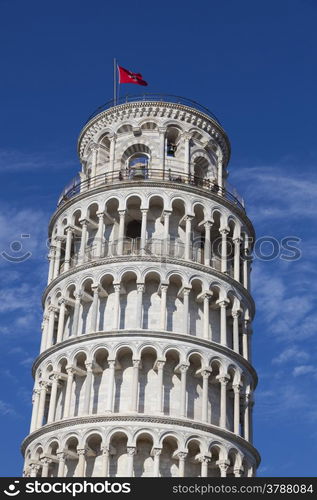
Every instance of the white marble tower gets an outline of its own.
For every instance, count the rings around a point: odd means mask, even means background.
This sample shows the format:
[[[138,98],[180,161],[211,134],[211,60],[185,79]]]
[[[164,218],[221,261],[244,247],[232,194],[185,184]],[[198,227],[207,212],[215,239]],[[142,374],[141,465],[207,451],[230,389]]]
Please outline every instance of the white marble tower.
[[[31,430],[21,446],[25,458],[24,475],[33,477],[92,476],[114,477],[255,476],[260,457],[252,443],[252,406],[257,377],[251,363],[251,324],[254,313],[254,303],[250,294],[250,260],[244,257],[252,251],[253,227],[246,215],[243,202],[227,185],[227,167],[230,155],[230,145],[225,132],[217,119],[205,108],[191,101],[170,96],[147,95],[104,106],[85,125],[79,136],[78,151],[82,169],[78,177],[64,190],[49,225],[51,242],[48,283],[43,298],[44,312],[40,353],[33,365],[34,385]]]

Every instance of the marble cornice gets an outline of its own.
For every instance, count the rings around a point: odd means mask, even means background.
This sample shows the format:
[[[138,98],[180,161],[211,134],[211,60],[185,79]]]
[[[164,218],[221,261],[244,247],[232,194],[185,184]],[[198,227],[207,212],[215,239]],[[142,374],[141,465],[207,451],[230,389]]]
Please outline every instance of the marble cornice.
[[[70,338],[51,347],[40,354],[33,363],[32,372],[34,378],[38,367],[44,360],[60,350],[71,346],[75,346],[88,341],[104,339],[109,340],[118,339],[124,337],[128,337],[130,341],[135,337],[143,337],[148,340],[153,339],[175,340],[179,343],[183,344],[185,343],[206,348],[224,355],[245,367],[248,372],[252,375],[255,390],[258,380],[256,371],[252,365],[242,356],[231,349],[218,343],[194,336],[175,333],[163,330],[128,329],[124,330],[102,331],[78,336]]]
[[[246,440],[230,431],[221,428],[212,424],[207,424],[184,418],[185,419],[164,416],[146,415],[128,415],[112,414],[110,415],[102,415],[74,417],[50,424],[47,424],[26,437],[21,446],[21,450],[23,455],[28,445],[33,441],[50,432],[59,431],[64,428],[69,427],[73,429],[75,425],[94,424],[103,424],[117,422],[148,424],[149,423],[168,425],[169,427],[176,426],[213,434],[231,442],[235,442],[240,446],[248,451],[251,455],[255,457],[258,466],[261,459],[257,450]]]

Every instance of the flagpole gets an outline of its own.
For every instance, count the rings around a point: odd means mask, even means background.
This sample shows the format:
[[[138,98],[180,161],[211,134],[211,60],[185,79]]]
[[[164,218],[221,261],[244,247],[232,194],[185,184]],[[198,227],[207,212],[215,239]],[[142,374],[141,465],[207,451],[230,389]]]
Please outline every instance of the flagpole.
[[[117,65],[116,58],[114,58],[113,61],[113,82],[114,86],[113,89],[113,93],[114,99],[113,97],[114,105],[116,105],[117,101]]]

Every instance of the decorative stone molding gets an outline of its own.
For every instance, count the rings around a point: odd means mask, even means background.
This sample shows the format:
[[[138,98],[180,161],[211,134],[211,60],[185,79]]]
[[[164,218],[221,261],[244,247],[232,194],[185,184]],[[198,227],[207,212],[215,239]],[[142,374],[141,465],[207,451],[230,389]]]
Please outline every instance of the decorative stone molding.
[[[24,453],[27,447],[34,441],[49,433],[54,433],[69,427],[70,429],[75,426],[87,424],[105,424],[113,422],[136,424],[140,425],[140,428],[144,428],[144,424],[149,423],[151,424],[164,425],[169,429],[173,426],[177,426],[177,428],[185,430],[191,429],[195,432],[202,432],[222,438],[230,442],[233,441],[238,446],[250,453],[255,458],[257,465],[260,463],[260,457],[256,449],[248,442],[241,437],[227,430],[211,424],[205,424],[189,419],[180,419],[162,416],[144,415],[135,415],[114,414],[110,415],[105,415],[84,417],[84,416],[66,419],[60,422],[46,425],[42,428],[35,431],[28,436],[23,442],[21,446],[22,453]]]

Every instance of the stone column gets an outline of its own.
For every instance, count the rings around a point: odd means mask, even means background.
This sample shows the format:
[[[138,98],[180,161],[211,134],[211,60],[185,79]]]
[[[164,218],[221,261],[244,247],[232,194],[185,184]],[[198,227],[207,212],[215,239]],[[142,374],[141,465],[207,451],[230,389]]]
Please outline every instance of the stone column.
[[[63,418],[68,418],[70,415],[71,400],[73,383],[74,379],[74,375],[75,371],[74,367],[66,367],[67,377],[66,390],[64,406]]]
[[[101,470],[102,468],[101,475],[103,477],[109,477],[109,448],[105,446],[102,449],[102,463]]]
[[[59,274],[60,263],[61,255],[61,245],[63,238],[64,237],[59,236],[57,237],[56,238],[55,259],[53,277],[54,280]]]
[[[163,174],[163,178],[164,178],[165,168],[165,138],[166,128],[161,127],[160,126],[158,130],[159,132],[159,159],[161,162],[161,166]]]
[[[116,138],[116,134],[114,134],[108,138],[110,138],[110,169],[112,173],[114,172],[115,164],[115,150]]]
[[[239,318],[241,311],[239,310],[234,310],[232,311],[233,323],[233,350],[238,353],[239,353]]]
[[[228,228],[224,228],[220,230],[221,238],[222,238],[221,245],[221,272],[226,273],[227,273],[227,235],[229,234],[229,230]]]
[[[204,369],[202,370],[201,371],[201,375],[203,380],[202,395],[202,421],[204,422],[208,422],[208,393],[209,383],[208,385],[209,380],[208,380],[211,373],[211,369]]]
[[[42,334],[40,350],[41,354],[46,348],[47,342],[48,328],[49,314],[48,314],[45,312],[44,312],[42,325],[41,326]]]
[[[114,316],[113,320],[114,322],[113,327],[115,330],[119,329],[120,325],[119,319],[120,309],[120,283],[113,284],[115,293],[114,306],[113,314]]]
[[[221,477],[227,477],[227,471],[229,467],[230,463],[228,460],[219,460],[215,463],[219,466]]]
[[[65,476],[65,468],[66,454],[63,450],[62,452],[57,452],[58,464],[58,468],[57,477],[59,477],[60,478]]]
[[[222,160],[220,159],[218,159],[217,174],[218,192],[218,194],[222,195],[223,193],[223,167]]]
[[[162,330],[166,330],[166,326],[167,308],[167,294],[168,284],[161,284],[160,288],[161,294],[161,304],[160,315],[161,323],[160,327]]]
[[[91,178],[91,187],[94,187],[96,182],[95,176],[96,177],[97,168],[98,156],[99,144],[95,143],[91,143],[90,147],[92,151],[92,159]]]
[[[240,435],[240,393],[241,385],[239,384],[233,384],[232,389],[233,387],[234,395],[234,433],[238,435]]]
[[[84,401],[84,406],[83,413],[84,415],[88,415],[90,410],[91,392],[92,387],[93,371],[93,363],[91,362],[85,362],[86,370],[85,392]]]
[[[180,398],[180,416],[182,417],[186,417],[186,378],[187,372],[189,365],[187,364],[183,364],[179,366],[179,370],[181,374],[181,382],[180,393],[181,391]]]
[[[41,459],[42,467],[42,472],[41,477],[45,477],[44,478],[48,477],[49,467],[49,466],[52,462],[51,458],[45,457]]]
[[[67,226],[69,227],[66,227],[66,239],[65,256],[65,260],[64,271],[68,271],[70,269],[71,255],[71,249],[73,233],[73,229],[71,226]]]
[[[38,429],[38,428],[42,427],[45,408],[46,397],[47,389],[47,382],[45,381],[41,381],[39,385],[40,385],[40,394],[38,411],[36,428]]]
[[[188,334],[189,318],[189,298],[190,290],[192,289],[184,287],[186,288],[183,289],[183,321],[184,321],[183,325],[183,329],[185,334]]]
[[[211,230],[212,222],[208,221],[207,220],[204,224],[205,232],[204,254],[204,265],[206,266],[210,266],[211,250]]]
[[[162,449],[160,448],[153,448],[152,453],[151,453],[154,458],[153,465],[153,477],[160,477],[160,457]]]
[[[134,461],[134,456],[136,453],[136,448],[134,447],[128,446],[127,449],[127,472],[126,476],[129,477],[133,477]]]
[[[239,238],[235,238],[234,240],[233,238],[234,246],[234,278],[235,280],[240,282],[240,251],[241,239]]]
[[[250,268],[252,260],[251,256],[249,254],[249,240],[248,236],[245,235],[244,244],[243,265],[243,285],[248,291],[250,287],[250,284],[249,279],[250,277]]]
[[[85,477],[85,474],[86,462],[85,458],[87,451],[85,448],[77,448],[78,459],[78,463],[76,477]]]
[[[201,456],[200,455],[199,460],[201,463],[201,477],[208,477],[208,464],[210,461],[211,460],[210,457],[205,456]]]
[[[219,379],[221,391],[220,389],[220,424],[219,422],[220,427],[224,428],[225,430],[227,427],[226,423],[227,403],[227,384],[229,380],[229,376],[227,375],[219,375],[215,378]]]
[[[64,298],[60,298],[58,302],[59,306],[60,306],[59,311],[58,323],[57,336],[56,343],[58,343],[62,342],[63,338],[65,320],[66,306],[66,299]]]
[[[143,294],[145,286],[143,283],[137,283],[137,295],[136,314],[136,328],[142,328],[142,310]]]
[[[48,257],[49,263],[48,282],[47,282],[48,284],[52,281],[53,277],[54,270],[55,256],[55,249],[53,245],[51,245]]]
[[[247,329],[247,335],[248,353],[248,360],[252,365],[252,355],[251,342],[253,331],[252,326],[250,321],[249,321]]]
[[[249,360],[249,353],[248,336],[249,320],[243,319],[242,324],[242,353],[243,357],[247,360]]]
[[[203,296],[204,313],[203,326],[203,338],[207,340],[210,340],[209,326],[209,318],[210,306],[209,302],[212,296],[213,295],[209,292],[210,293],[205,293]]]
[[[243,436],[245,440],[250,441],[250,429],[249,424],[250,426],[249,413],[250,394],[245,392],[244,396],[244,407],[243,405],[244,413],[244,436]]]
[[[138,378],[139,374],[140,360],[133,360],[133,374],[131,392],[131,411],[133,412],[137,412],[138,408]]]
[[[145,255],[145,250],[147,235],[147,217],[148,209],[141,209],[142,216],[141,227],[141,245],[140,243],[141,251],[141,255]]]
[[[75,292],[74,296],[75,296],[74,314],[72,327],[71,336],[78,336],[79,318],[80,312],[80,308],[82,295],[82,291],[80,290],[79,292]]]
[[[170,254],[169,246],[170,240],[169,230],[170,220],[171,211],[164,210],[163,214],[164,216],[163,245],[164,245],[163,249],[163,253],[165,256],[169,256]]]
[[[252,445],[253,441],[253,413],[254,401],[253,396],[254,395],[250,394],[249,401],[249,441]]]
[[[179,460],[179,477],[185,477],[185,460],[187,456],[187,453],[185,452],[179,452],[177,456]]]
[[[99,211],[98,213],[97,211],[98,223],[98,229],[96,235],[96,258],[100,258],[104,256],[103,253],[104,225],[104,213],[103,211]]]
[[[53,422],[55,420],[56,402],[57,398],[57,394],[59,379],[59,374],[53,374],[52,378],[51,391],[50,396],[49,409],[47,421],[48,424]]]
[[[37,477],[37,474],[40,469],[40,465],[36,464],[31,464],[30,469],[31,473],[30,471],[30,477]]]
[[[185,244],[185,256],[184,254],[185,260],[191,260],[191,224],[193,217],[194,216],[186,215],[185,217],[186,225]]]
[[[244,470],[244,468],[242,467],[234,467],[233,472],[234,472],[234,476],[237,477],[242,477]]]
[[[55,306],[51,305],[48,308],[49,313],[48,326],[47,341],[46,345],[46,349],[47,349],[53,345],[53,341],[55,322],[55,314],[57,310]]]
[[[120,218],[119,223],[118,240],[117,251],[118,255],[122,255],[123,253],[124,234],[125,224],[125,217],[126,211],[124,210],[118,210]]]
[[[91,287],[93,291],[93,299],[91,307],[91,315],[90,330],[92,333],[97,331],[98,329],[97,324],[98,326],[98,312],[99,294],[100,288],[99,284],[95,284]]]
[[[32,399],[32,416],[31,420],[30,433],[34,431],[37,427],[37,421],[39,406],[40,393],[40,389],[35,389],[33,390]]]
[[[82,219],[79,221],[82,227],[81,237],[79,253],[78,258],[78,263],[79,265],[84,263],[85,259],[86,250],[88,234],[88,222],[86,219]]]
[[[221,345],[227,346],[227,325],[226,316],[227,312],[226,309],[229,302],[227,299],[223,299],[225,300],[221,300],[217,301],[217,302],[220,307],[220,341]]]
[[[158,360],[156,363],[157,370],[158,376],[157,375],[158,380],[157,401],[157,413],[160,414],[164,414],[164,387],[163,383],[164,369],[165,361],[163,360]]]
[[[115,373],[115,360],[108,360],[109,368],[109,373],[108,392],[107,399],[106,412],[108,413],[112,413],[113,411],[113,397],[114,393]]]
[[[191,134],[187,132],[185,132],[183,133],[184,141],[184,159],[185,173],[188,177],[189,180],[189,178],[191,173],[190,166],[190,144]]]

